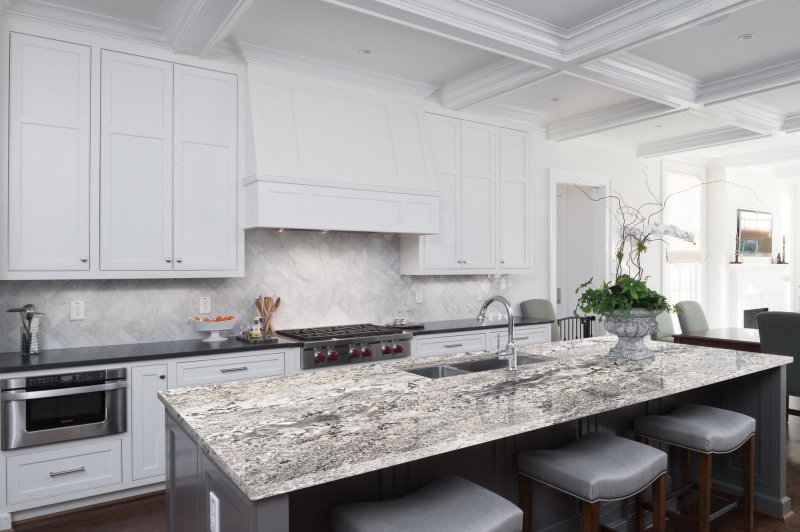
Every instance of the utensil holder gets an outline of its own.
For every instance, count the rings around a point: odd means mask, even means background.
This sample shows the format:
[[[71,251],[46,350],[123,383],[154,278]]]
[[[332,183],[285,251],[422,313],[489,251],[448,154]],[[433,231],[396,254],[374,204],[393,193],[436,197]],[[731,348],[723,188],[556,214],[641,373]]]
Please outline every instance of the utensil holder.
[[[20,326],[20,348],[22,354],[37,354],[42,350],[43,346],[42,342],[43,338],[42,333],[42,329],[40,328],[34,333],[28,333],[24,326]]]

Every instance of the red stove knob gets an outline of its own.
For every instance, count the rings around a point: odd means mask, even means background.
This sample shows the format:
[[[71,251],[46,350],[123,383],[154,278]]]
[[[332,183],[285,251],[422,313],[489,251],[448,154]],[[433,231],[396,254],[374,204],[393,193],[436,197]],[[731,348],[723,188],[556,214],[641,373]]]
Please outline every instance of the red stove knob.
[[[358,347],[352,347],[349,351],[350,357],[353,358],[358,358],[361,356],[362,352]],[[366,351],[367,347],[364,351],[365,351],[364,355],[367,356]]]
[[[314,357],[315,362],[320,363],[325,362],[327,358],[326,352],[323,350],[324,351],[319,351],[315,352]]]
[[[338,361],[339,357],[339,353],[336,351],[330,351],[327,356],[328,361]]]
[[[393,348],[394,353],[403,353],[404,351],[404,349],[402,345],[400,344],[395,344]]]
[[[387,344],[383,346],[381,351],[382,351],[383,354],[386,355],[392,354],[393,350],[391,345]]]
[[[373,352],[372,348],[368,347],[364,347],[362,350],[362,355],[365,357],[371,357],[373,353]]]

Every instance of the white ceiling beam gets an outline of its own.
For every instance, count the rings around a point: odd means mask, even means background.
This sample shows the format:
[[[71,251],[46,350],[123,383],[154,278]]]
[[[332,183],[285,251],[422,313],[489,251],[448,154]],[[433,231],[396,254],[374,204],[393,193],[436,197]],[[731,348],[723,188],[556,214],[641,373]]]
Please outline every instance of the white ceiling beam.
[[[736,75],[704,83],[698,88],[697,102],[705,104],[715,103],[747,96],[793,84],[800,83],[800,58]]]
[[[684,111],[655,102],[639,100],[634,102],[614,106],[551,123],[548,127],[547,139],[561,141],[597,133],[605,130]]]
[[[800,112],[785,116],[785,118],[781,130],[788,133],[793,132],[800,131]]]
[[[748,130],[731,126],[723,128],[691,134],[643,144],[638,148],[637,155],[644,158],[654,157],[726,144],[734,142],[759,138],[766,136],[762,134]]]
[[[770,135],[780,132],[784,124],[784,115],[775,109],[755,101],[741,100],[737,101],[730,101],[693,110],[697,114],[721,121],[730,125],[757,132]]]
[[[438,91],[438,97],[442,106],[451,109],[459,109],[485,101],[533,82],[544,79],[553,75],[552,69],[534,66],[526,63],[511,59],[505,59],[496,62],[456,80],[449,82]]]
[[[719,158],[714,161],[716,165],[728,167],[744,167],[792,161],[800,160],[800,146],[787,146],[787,147],[759,152],[728,156]]]
[[[183,1],[167,0],[167,12],[164,17],[164,30],[174,51],[191,55],[200,56],[206,53],[229,34],[240,19],[251,6],[255,0],[193,0]]]

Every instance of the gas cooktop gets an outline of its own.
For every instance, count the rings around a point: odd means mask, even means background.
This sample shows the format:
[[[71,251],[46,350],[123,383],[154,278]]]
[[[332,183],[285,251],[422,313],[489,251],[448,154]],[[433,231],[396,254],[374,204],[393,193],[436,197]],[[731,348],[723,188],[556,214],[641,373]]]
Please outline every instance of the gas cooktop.
[[[278,334],[303,341],[311,341],[341,339],[346,339],[387,334],[390,335],[396,335],[398,331],[395,328],[371,324],[355,324],[351,325],[331,326],[321,327],[292,329],[277,331]]]

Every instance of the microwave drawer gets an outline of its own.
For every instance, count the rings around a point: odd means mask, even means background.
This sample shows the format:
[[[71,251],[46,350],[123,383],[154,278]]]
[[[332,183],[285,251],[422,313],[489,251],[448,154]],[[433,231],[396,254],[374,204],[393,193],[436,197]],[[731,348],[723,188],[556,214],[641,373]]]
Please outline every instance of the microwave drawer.
[[[36,500],[73,494],[77,497],[87,490],[122,483],[121,440],[108,441],[46,451],[12,455],[6,459],[7,473],[7,494],[8,504],[12,505]]]
[[[176,364],[178,387],[210,384],[238,380],[279,375],[283,375],[285,371],[285,352],[269,352],[261,354],[186,362],[180,362]]]

